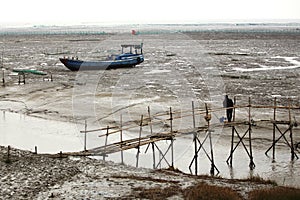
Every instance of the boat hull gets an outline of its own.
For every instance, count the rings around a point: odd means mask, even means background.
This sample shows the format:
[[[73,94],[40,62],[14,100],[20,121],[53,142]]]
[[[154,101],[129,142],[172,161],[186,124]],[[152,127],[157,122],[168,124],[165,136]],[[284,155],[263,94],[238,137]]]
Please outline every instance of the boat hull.
[[[143,62],[144,60],[143,56],[141,55],[134,58],[127,59],[121,60],[100,61],[87,61],[77,60],[65,58],[60,58],[60,60],[66,67],[72,71],[87,70],[103,70],[121,68],[128,68],[133,67]]]
[[[45,72],[34,69],[20,69],[17,68],[13,69],[13,72],[16,72],[20,74],[29,73],[37,75],[47,75],[47,73]]]

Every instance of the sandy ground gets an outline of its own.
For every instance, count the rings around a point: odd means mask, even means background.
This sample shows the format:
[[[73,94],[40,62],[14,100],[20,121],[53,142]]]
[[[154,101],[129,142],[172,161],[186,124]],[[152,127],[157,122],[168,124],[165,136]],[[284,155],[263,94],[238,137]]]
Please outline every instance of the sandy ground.
[[[7,35],[2,38],[1,44],[5,50],[4,62],[6,85],[0,89],[1,110],[54,120],[78,123],[82,127],[84,120],[88,118],[88,123],[98,127],[118,124],[121,113],[128,113],[128,118],[123,120],[139,119],[141,113],[146,112],[147,105],[151,105],[154,114],[168,110],[170,106],[178,110],[189,107],[192,99],[197,100],[202,107],[204,102],[210,101],[218,106],[222,104],[220,100],[226,92],[231,96],[238,96],[239,103],[247,102],[248,96],[252,97],[253,103],[267,105],[273,104],[274,96],[278,97],[279,104],[288,105],[287,97],[292,97],[292,104],[299,104],[300,47],[298,43],[300,36],[299,32],[255,33],[248,34],[236,32],[201,32],[176,35],[169,34],[155,35],[140,35],[134,38],[130,35],[124,35],[113,37],[105,35]],[[13,198],[17,199],[46,198],[54,197],[58,199],[105,198],[116,198],[133,194],[136,187],[144,186],[149,187],[157,186],[166,187],[175,183],[183,188],[193,184],[200,180],[181,174],[172,174],[145,169],[138,169],[113,163],[86,159],[55,159],[15,150],[12,164],[1,163],[1,193],[4,199]],[[64,52],[69,56],[75,55],[84,58],[98,59],[105,56],[124,42],[143,41],[145,45],[145,62],[133,69],[110,70],[96,74],[90,73],[76,73],[68,71],[58,60],[57,52]],[[31,75],[26,76],[26,84],[17,85],[18,75],[10,73],[14,67],[31,67],[48,72],[47,78]],[[231,184],[229,180],[204,180],[213,184],[226,185],[235,188],[242,193],[261,186],[248,183]],[[153,181],[145,181],[117,178],[124,175],[140,177],[153,177]],[[269,110],[255,114],[256,119],[269,119],[272,113]],[[176,56],[166,56],[166,52],[172,52]],[[1,148],[1,156],[5,155],[6,149]],[[50,73],[53,74],[53,82],[49,81]],[[168,180],[162,183],[154,178]],[[295,119],[299,121],[299,116],[296,112]],[[286,117],[286,113],[281,114]],[[207,72],[210,76],[206,77]]]
[[[167,170],[153,170],[141,168],[136,168],[119,164],[86,158],[77,158],[73,157],[65,158],[56,158],[52,155],[41,155],[15,149],[11,149],[10,154],[10,163],[6,162],[7,156],[7,148],[1,147],[1,158],[0,163],[1,185],[0,189],[1,199],[121,199],[133,199],[137,198],[142,189],[158,188],[179,187],[183,189],[201,182],[224,187],[229,187],[238,192],[243,198],[247,198],[248,193],[254,189],[258,189],[274,187],[273,185],[253,183],[244,181],[192,176],[178,172]],[[173,195],[168,199],[184,199],[181,193]]]

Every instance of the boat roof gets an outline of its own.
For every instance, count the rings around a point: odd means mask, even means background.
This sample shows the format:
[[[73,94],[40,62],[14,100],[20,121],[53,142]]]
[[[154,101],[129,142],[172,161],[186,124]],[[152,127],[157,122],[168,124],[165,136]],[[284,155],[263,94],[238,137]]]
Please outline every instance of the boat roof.
[[[123,48],[127,48],[132,47],[136,49],[141,49],[142,47],[142,45],[141,44],[137,45],[131,44],[124,44],[120,46]]]

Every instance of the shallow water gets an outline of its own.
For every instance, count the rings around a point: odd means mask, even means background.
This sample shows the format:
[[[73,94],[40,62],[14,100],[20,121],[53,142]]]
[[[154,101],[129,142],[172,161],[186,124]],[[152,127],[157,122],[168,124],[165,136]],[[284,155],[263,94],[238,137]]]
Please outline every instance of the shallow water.
[[[232,168],[227,165],[225,161],[229,155],[230,150],[231,130],[227,128],[212,133],[213,149],[215,165],[221,173],[217,174],[226,178],[248,178],[252,176],[259,176],[266,179],[274,180],[280,185],[299,187],[300,179],[298,175],[300,171],[299,160],[290,161],[290,152],[288,148],[284,143],[280,142],[276,149],[276,158],[275,162],[269,157],[265,156],[264,152],[272,143],[272,129],[254,129],[252,135],[255,139],[252,141],[254,162],[256,166],[254,170],[249,169],[250,160],[242,146],[238,147],[234,155],[233,164]],[[34,117],[26,116],[22,114],[1,111],[0,114],[1,138],[0,137],[1,145],[5,146],[10,145],[16,148],[33,151],[36,145],[39,153],[51,153],[79,151],[83,150],[83,135],[79,134],[78,125],[70,123],[41,119]],[[184,172],[190,173],[189,166],[193,158],[194,150],[193,135],[189,134],[180,137],[176,137],[174,144],[174,166]],[[147,151],[147,146],[143,146],[140,150],[138,165],[140,167],[153,168],[153,156],[151,146]],[[202,149],[199,153],[198,162],[198,174],[210,174],[211,164],[207,156]],[[100,138],[97,136],[105,134],[105,131],[101,132],[93,133],[88,134],[87,145],[88,148],[105,145],[105,137]],[[129,165],[136,166],[136,161],[137,149],[132,149],[124,152],[124,163]],[[156,167],[163,168],[168,166],[165,160],[161,160],[160,164],[158,163],[162,157],[156,149],[155,157],[155,163]],[[164,155],[170,145],[170,141],[162,141],[156,143]],[[116,162],[121,162],[121,153],[114,153],[105,158]],[[130,139],[136,137],[137,132],[123,132],[123,140]],[[119,133],[109,136],[108,144],[119,140]],[[210,157],[211,155],[208,139],[204,144],[204,148]],[[165,156],[169,164],[171,164],[171,152],[169,151]],[[206,135],[200,134],[198,138],[202,141]],[[191,166],[192,173],[195,173],[195,165]],[[149,127],[145,127],[143,132],[148,132]],[[244,132],[245,128],[241,128],[239,131]],[[95,157],[98,159],[104,159],[101,157]],[[271,150],[269,154],[271,157]]]
[[[76,34],[58,35],[1,35],[1,46],[4,50],[4,72],[7,86],[0,88],[1,130],[0,145],[11,145],[18,148],[32,150],[37,146],[39,152],[77,151],[83,149],[83,139],[79,132],[84,129],[84,121],[87,120],[88,129],[120,125],[120,114],[124,123],[129,122],[138,126],[141,115],[148,116],[147,107],[150,106],[152,115],[167,113],[171,107],[175,111],[191,110],[191,102],[194,101],[196,107],[205,108],[204,103],[208,103],[213,110],[222,106],[223,95],[227,93],[230,97],[237,96],[237,103],[244,105],[248,103],[248,96],[252,97],[252,103],[262,105],[273,105],[274,96],[278,98],[278,105],[288,105],[287,97],[291,97],[291,105],[299,104],[299,73],[300,49],[298,44],[300,33],[282,32],[269,34],[256,32],[236,31],[232,33],[227,31],[198,32],[186,34],[179,33],[175,31],[144,34],[134,36],[123,30],[119,34],[111,35]],[[213,134],[213,141],[216,165],[220,171],[221,176],[231,178],[245,178],[252,175],[256,175],[274,180],[283,185],[300,186],[299,173],[299,160],[291,162],[289,149],[281,142],[276,151],[276,163],[263,154],[272,142],[272,131],[269,126],[254,130],[253,152],[256,169],[249,171],[249,158],[242,147],[235,153],[232,170],[225,164],[230,150],[230,129],[218,129]],[[90,72],[70,72],[57,60],[61,56],[77,56],[84,59],[101,59],[112,53],[118,53],[120,44],[144,42],[145,62],[135,68]],[[191,134],[175,139],[174,152],[174,165],[186,173],[194,152]],[[10,72],[16,67],[27,67],[49,72],[47,77],[26,75],[26,84],[17,85],[18,77]],[[105,132],[89,133],[87,145],[90,148],[105,144],[105,138],[97,137]],[[273,111],[267,109],[253,110],[253,119],[258,121],[263,119],[268,120],[273,117]],[[210,163],[202,150],[199,159],[199,174],[209,174]],[[152,167],[151,147],[145,155],[146,146],[141,151],[139,166]],[[191,118],[184,118],[173,124],[174,130],[191,128],[193,124]],[[136,149],[126,151],[124,162],[136,166]],[[166,120],[153,127],[155,132],[168,131],[165,125],[170,123]],[[138,137],[139,127],[132,131],[124,132],[124,139]],[[247,120],[247,109],[238,109],[238,120]],[[278,110],[278,119],[287,120],[287,113],[283,110]],[[110,155],[107,159],[120,162],[120,153]],[[215,124],[224,112],[215,112],[212,119]],[[300,121],[299,111],[292,111],[292,119]],[[168,146],[168,141],[162,141],[157,144],[165,151]],[[119,141],[119,135],[111,135],[108,142]],[[195,123],[202,126],[206,123],[202,115]],[[295,129],[295,140],[299,141],[299,129]],[[144,135],[151,133],[149,127],[142,130]],[[53,76],[53,82],[49,81],[50,72]],[[162,168],[167,165],[162,161]],[[172,157],[168,154],[168,162]],[[155,119],[165,119],[160,116]],[[156,162],[159,156],[157,152]]]
[[[38,153],[59,153],[60,151],[67,152],[71,152],[76,151],[83,150],[83,146],[82,139],[78,133],[76,125],[69,123],[56,121],[52,121],[28,116],[21,114],[2,111],[1,110],[0,119],[1,134],[0,137],[1,145],[6,146],[10,145],[15,148],[24,149],[29,150],[34,152],[36,145]]]

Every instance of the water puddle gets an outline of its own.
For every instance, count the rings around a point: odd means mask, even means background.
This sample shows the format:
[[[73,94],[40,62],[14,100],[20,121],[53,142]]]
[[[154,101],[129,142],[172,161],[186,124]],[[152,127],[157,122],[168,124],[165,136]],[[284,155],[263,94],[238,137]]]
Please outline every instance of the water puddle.
[[[269,66],[256,63],[252,63],[260,66],[257,68],[246,68],[236,67],[232,69],[236,71],[247,72],[261,71],[274,70],[286,70],[300,68],[300,62],[296,60],[298,58],[296,57],[286,57],[276,56],[271,58],[278,59],[282,59],[292,65],[286,66]]]

